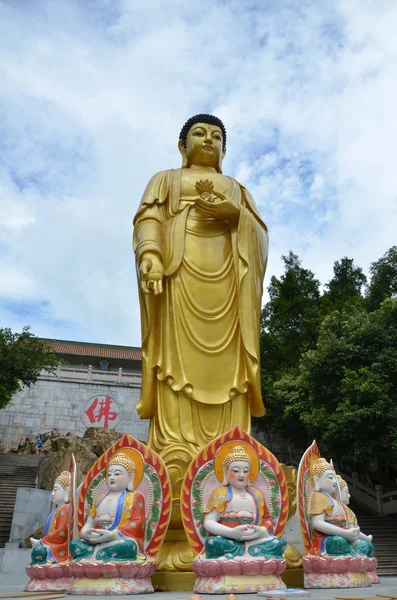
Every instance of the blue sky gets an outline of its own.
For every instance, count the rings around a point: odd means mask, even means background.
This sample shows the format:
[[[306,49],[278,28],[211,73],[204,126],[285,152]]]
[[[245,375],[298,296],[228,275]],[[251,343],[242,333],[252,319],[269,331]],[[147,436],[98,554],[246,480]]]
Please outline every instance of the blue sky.
[[[140,345],[139,311],[131,239],[132,219],[148,179],[157,171],[181,165],[177,145],[180,128],[191,115],[208,111],[222,118],[228,131],[228,148],[223,171],[249,187],[270,230],[270,254],[266,282],[282,271],[281,255],[293,250],[324,284],[332,275],[333,262],[347,254],[365,269],[396,242],[397,218],[396,120],[397,70],[396,3],[391,0],[296,0],[251,2],[204,0],[200,3],[172,0],[17,1],[0,1],[0,275],[0,324],[17,330],[28,323],[38,336],[131,345]]]

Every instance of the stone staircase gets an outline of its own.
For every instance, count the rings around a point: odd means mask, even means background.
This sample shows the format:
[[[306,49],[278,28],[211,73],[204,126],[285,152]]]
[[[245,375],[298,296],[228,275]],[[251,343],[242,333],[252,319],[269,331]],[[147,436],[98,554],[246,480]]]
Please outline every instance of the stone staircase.
[[[16,496],[18,487],[29,487],[34,488],[39,464],[40,460],[40,456],[33,455],[21,455],[8,453],[6,454],[0,454],[0,548],[3,548],[9,539]]]
[[[378,561],[378,567],[377,571],[378,575],[383,577],[390,576],[397,576],[397,513],[386,517],[375,516],[370,513],[363,507],[352,502],[350,506],[355,513],[361,530],[367,535],[372,534],[373,536],[375,555]]]

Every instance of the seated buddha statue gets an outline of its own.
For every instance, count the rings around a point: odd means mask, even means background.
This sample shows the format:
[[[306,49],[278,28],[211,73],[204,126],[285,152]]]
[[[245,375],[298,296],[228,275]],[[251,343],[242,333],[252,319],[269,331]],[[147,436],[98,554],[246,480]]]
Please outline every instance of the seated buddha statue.
[[[310,496],[308,512],[311,520],[312,533],[309,554],[320,556],[336,557],[341,556],[356,556],[354,545],[359,541],[360,530],[357,524],[350,526],[344,505],[335,498],[337,485],[334,467],[323,458],[319,458],[312,463],[310,473],[314,486],[314,490]]]
[[[34,538],[30,538],[33,548],[31,565],[53,564],[66,561],[70,558],[68,550],[69,494],[70,482],[70,473],[64,470],[55,480],[52,493],[52,497],[55,508],[50,514],[47,520],[43,538],[39,540]]]
[[[96,498],[85,523],[80,532],[81,539],[70,541],[70,551],[74,560],[79,561],[86,559],[97,561],[134,561],[139,558],[144,559],[143,548],[145,529],[145,510],[143,493],[134,491],[134,480],[136,469],[135,462],[126,454],[121,451],[115,453],[110,459],[107,465],[106,475],[107,491]]]
[[[341,494],[341,498],[347,517],[347,524],[348,528],[357,528],[358,524],[356,516],[353,511],[349,508],[348,504],[350,503],[350,494],[347,482],[341,478],[338,474],[336,477],[339,484]],[[360,529],[358,537],[353,543],[354,550],[359,554],[370,558],[374,555],[374,550],[372,542],[372,535],[366,536]]]
[[[237,446],[223,459],[223,468],[224,478],[223,485],[213,489],[208,499],[204,512],[204,526],[209,535],[205,543],[206,558],[224,558],[228,560],[244,556],[283,559],[283,552],[286,545],[286,539],[275,537],[272,532],[272,520],[267,507],[263,493],[250,485],[251,458],[243,446]]]

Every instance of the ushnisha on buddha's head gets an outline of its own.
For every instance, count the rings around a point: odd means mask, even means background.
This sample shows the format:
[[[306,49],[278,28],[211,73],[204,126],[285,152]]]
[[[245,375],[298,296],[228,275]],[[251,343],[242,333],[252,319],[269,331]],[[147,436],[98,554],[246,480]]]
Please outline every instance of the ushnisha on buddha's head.
[[[336,490],[336,481],[334,467],[323,458],[320,458],[313,463],[311,470],[315,485],[315,491],[323,491],[332,496]]]
[[[134,461],[123,452],[118,452],[112,456],[107,465],[107,484],[111,492],[120,492],[125,490],[132,491],[134,490],[134,483],[136,468]]]
[[[344,504],[347,505],[350,503],[350,494],[347,482],[339,475],[337,475],[336,478],[339,484],[339,486],[341,493],[341,499]]]
[[[250,476],[252,460],[251,458],[243,446],[235,446],[231,452],[227,454],[223,462],[224,480],[223,485],[230,485],[236,489],[246,489],[250,484]]]
[[[57,506],[65,502],[69,502],[69,493],[71,481],[71,476],[69,471],[63,471],[55,480],[52,493],[52,497],[53,503]]]
[[[213,115],[203,114],[199,114],[190,118],[183,127],[180,133],[178,147],[182,157],[182,168],[194,166],[214,169],[221,173],[222,171],[222,162],[226,152],[226,132],[225,127],[221,120]]]

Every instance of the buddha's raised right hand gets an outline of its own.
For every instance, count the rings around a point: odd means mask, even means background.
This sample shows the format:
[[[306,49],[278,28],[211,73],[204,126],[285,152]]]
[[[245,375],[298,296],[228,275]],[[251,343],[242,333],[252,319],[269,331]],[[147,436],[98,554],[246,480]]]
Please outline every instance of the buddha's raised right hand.
[[[155,297],[163,292],[163,288],[162,281],[164,273],[162,262],[159,256],[153,252],[145,252],[140,265],[140,283],[142,291],[146,294],[154,293]]]

